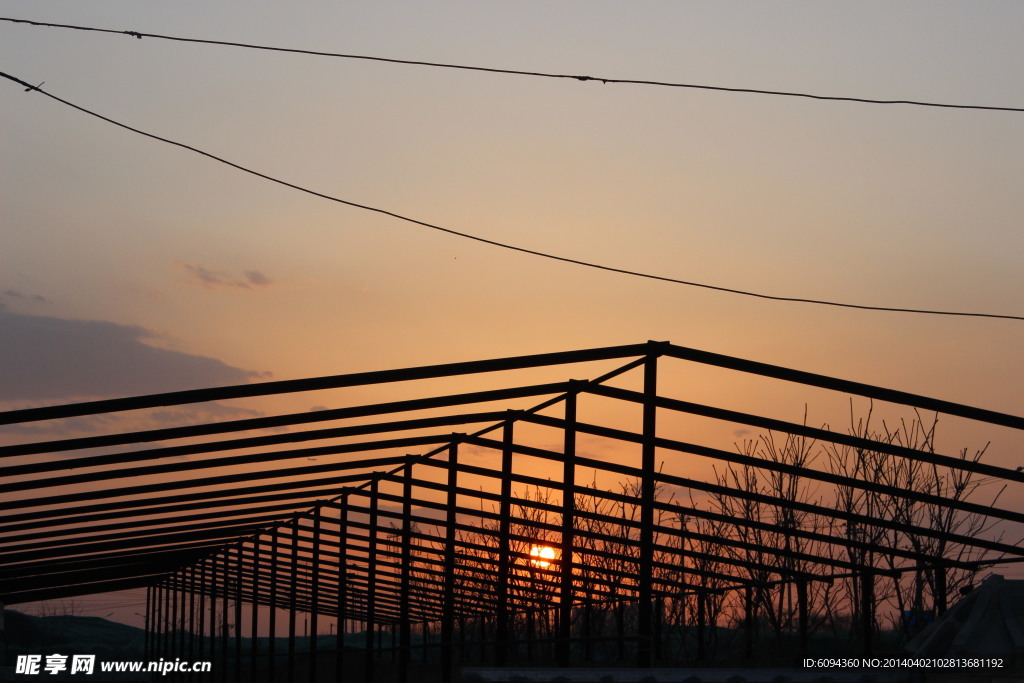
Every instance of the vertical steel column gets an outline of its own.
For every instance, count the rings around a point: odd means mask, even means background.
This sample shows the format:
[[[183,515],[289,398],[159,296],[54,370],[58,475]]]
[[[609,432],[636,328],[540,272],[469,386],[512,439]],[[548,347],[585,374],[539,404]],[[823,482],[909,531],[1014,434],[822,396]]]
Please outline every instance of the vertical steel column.
[[[175,639],[174,656],[183,658],[185,654],[185,614],[187,614],[185,607],[184,569],[178,569],[175,573],[175,583],[178,585],[174,592],[178,594],[178,605],[174,619],[174,627]],[[172,678],[179,680],[182,678],[175,673]]]
[[[556,660],[559,667],[569,667],[571,662],[571,632],[572,610],[574,599],[573,587],[574,571],[573,557],[574,543],[574,511],[576,418],[577,398],[575,382],[572,382],[570,391],[565,398],[565,423],[563,453],[563,490],[561,536],[561,553],[559,591],[558,630],[556,641]]]
[[[229,576],[230,572],[229,561],[229,551],[225,549],[223,553],[223,557],[220,563],[222,573],[221,586],[222,590],[221,611],[221,643],[220,647],[221,657],[221,676],[220,674],[221,683],[227,683],[228,677],[229,633],[229,613],[228,609],[229,587]]]
[[[152,598],[153,586],[146,586],[146,607],[144,615],[144,657],[148,660],[153,659],[151,649],[151,620],[153,608]]]
[[[191,583],[188,579],[189,570],[184,568],[179,570],[181,593],[181,638],[179,648],[179,656],[183,659],[187,660],[192,658],[192,617],[194,617],[194,604],[191,592]],[[187,677],[180,672],[173,675],[177,680],[182,680]]]
[[[180,623],[178,647],[177,654],[182,658],[186,658],[187,654],[187,619],[188,613],[186,596],[185,579],[186,571],[182,568],[178,573],[179,578],[180,604],[180,612],[179,619]],[[176,676],[180,679],[182,677]]]
[[[511,550],[510,545],[512,485],[514,423],[511,413],[503,425],[502,469],[499,511],[499,558],[497,592],[496,641],[495,664],[500,667],[507,665],[509,649],[509,591],[512,571]]]
[[[270,560],[270,579],[269,598],[268,629],[267,666],[268,683],[274,683],[276,675],[277,610],[279,545],[278,541],[279,527],[275,525],[271,531]]]
[[[255,680],[258,664],[258,648],[259,612],[260,601],[259,597],[260,561],[259,547],[260,543],[260,535],[258,532],[253,539],[253,572],[251,596],[250,651],[250,666],[251,678]]]
[[[235,626],[234,642],[235,656],[235,683],[241,683],[242,677],[242,602],[243,594],[242,590],[243,578],[243,547],[241,543],[235,547],[235,577],[236,581],[235,592],[234,618]]]
[[[347,616],[347,587],[348,565],[347,547],[348,519],[348,494],[343,494],[340,499],[338,524],[339,528],[339,557],[337,569],[338,573],[337,622],[336,664],[336,677],[339,681],[343,679],[345,655],[344,650],[344,639]]]
[[[862,603],[861,607],[863,643],[865,656],[871,656],[873,649],[874,613],[874,572],[869,568],[864,568],[861,579],[862,587],[861,593]]]
[[[407,683],[411,652],[410,589],[412,554],[411,548],[412,540],[412,522],[413,466],[411,462],[403,469],[402,541],[401,556],[399,634],[399,650],[398,673],[399,683]]]
[[[188,631],[189,635],[188,642],[188,658],[192,661],[196,661],[195,651],[196,647],[196,571],[194,563],[189,569],[189,626]]]
[[[166,640],[166,621],[167,617],[166,602],[167,595],[163,580],[154,588],[154,630],[152,646],[152,657],[156,660],[165,656]]]
[[[203,660],[206,649],[205,638],[205,611],[206,607],[205,598],[205,593],[207,589],[205,581],[205,562],[197,566],[198,580],[198,615],[197,634],[198,638],[197,651],[197,659]]]
[[[213,555],[209,561],[210,585],[210,604],[209,625],[210,629],[209,648],[210,653],[209,660],[216,665],[217,645],[217,607],[217,556]]]
[[[808,594],[808,585],[806,579],[798,579],[796,584],[798,600],[799,624],[799,640],[801,657],[806,657],[808,653],[809,635],[809,617]]]
[[[167,658],[171,656],[171,591],[169,581],[165,580],[165,584],[162,587],[164,606],[163,605],[162,627],[164,632],[162,638],[160,656]]]
[[[367,589],[366,604],[366,681],[374,681],[374,636],[376,616],[376,564],[378,525],[379,479],[375,477],[370,483],[369,510],[368,548]]]
[[[321,507],[317,506],[313,509],[312,518],[312,546],[311,569],[311,604],[309,616],[309,647],[308,681],[315,683],[317,670],[316,662],[317,656],[318,609],[319,595],[319,563],[320,541]]]
[[[161,645],[160,636],[161,614],[161,589],[159,583],[154,587],[153,594],[153,609],[151,647],[151,658],[155,659],[159,658]]]
[[[157,659],[161,654],[161,650],[162,642],[161,638],[162,612],[162,596],[160,583],[154,586],[153,597],[153,609],[151,647],[151,657]]]
[[[456,508],[457,504],[458,442],[454,440],[448,446],[448,467],[446,509],[446,532],[444,564],[443,600],[441,634],[441,675],[443,680],[448,680],[453,673],[454,612],[455,574]]]
[[[297,599],[299,563],[299,519],[296,515],[290,525],[291,530],[290,535],[290,569],[291,573],[290,580],[288,626],[287,683],[294,683],[295,677],[296,633]]]
[[[169,636],[168,659],[173,659],[178,653],[179,641],[180,639],[178,633],[179,591],[178,587],[174,585],[177,574],[173,574],[169,579],[168,590],[170,594],[171,606],[169,614]]]
[[[651,349],[645,358],[643,385],[643,434],[641,474],[640,556],[638,565],[638,666],[644,668],[652,666],[652,616],[654,533],[655,461],[657,379],[657,354],[653,351],[654,343],[649,342]]]
[[[152,599],[150,619],[150,626],[149,659],[158,659],[160,655],[160,642],[161,604],[161,588],[159,584],[152,587]]]

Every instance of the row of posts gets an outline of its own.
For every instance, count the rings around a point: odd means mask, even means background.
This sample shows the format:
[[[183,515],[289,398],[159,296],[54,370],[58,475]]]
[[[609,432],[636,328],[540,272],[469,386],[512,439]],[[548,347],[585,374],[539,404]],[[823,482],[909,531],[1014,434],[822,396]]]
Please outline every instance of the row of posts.
[[[177,573],[174,582],[147,590],[146,656],[218,660],[221,682],[229,681],[227,662],[234,659],[234,681],[242,681],[242,589],[245,579],[242,545],[228,552],[234,556],[233,567],[227,553]],[[652,353],[644,360],[644,384],[640,554],[639,563],[639,666],[651,665],[654,474],[654,438],[656,405],[657,355]],[[563,503],[557,658],[562,665],[568,665],[573,586],[576,391],[565,396]],[[509,581],[512,565],[510,541],[512,492],[513,421],[505,421],[503,435],[496,629],[496,665],[508,664],[509,617]],[[449,444],[441,624],[441,671],[454,670],[453,648],[456,613],[456,513],[458,489],[458,439]],[[269,594],[264,602],[259,594],[261,541],[258,536],[252,540],[251,615],[250,668],[257,671],[259,611],[255,603],[270,603],[267,632],[268,681],[275,680],[276,615],[279,565],[277,528],[273,529],[269,543]],[[413,463],[403,469],[403,496],[399,615],[399,681],[407,681],[411,647],[410,581],[411,561],[411,512]],[[373,680],[377,568],[377,478],[370,483],[366,582],[362,618],[366,631],[366,680]],[[288,594],[288,652],[287,683],[294,683],[296,605],[299,563],[299,523],[297,517],[291,522],[290,583]],[[347,595],[346,544],[348,495],[340,498],[337,623],[345,624]],[[320,508],[313,510],[312,529],[310,605],[319,605]],[[309,681],[316,681],[317,609],[310,610]],[[336,651],[338,671],[344,666],[344,628],[338,627]],[[228,602],[234,597],[235,634],[232,646],[228,631]],[[219,639],[217,635],[217,602],[221,602]]]
[[[294,601],[289,601],[288,632],[286,651],[276,652],[275,610],[269,611],[266,640],[261,647],[255,636],[260,630],[259,610],[252,609],[249,650],[249,670],[254,672],[262,661],[267,663],[262,675],[244,675],[242,597],[237,590],[237,568],[229,568],[227,575],[210,586],[214,596],[189,591],[187,587],[159,586],[148,591],[146,658],[151,661],[181,659],[186,661],[205,660],[214,662],[214,673],[206,680],[275,680],[276,664],[287,655],[287,669],[280,681],[296,681],[296,620]],[[431,648],[440,648],[447,667],[452,665],[454,652],[458,652],[458,661],[488,663],[488,652],[493,653],[493,663],[505,662],[510,649],[516,648],[515,662],[534,661],[537,644],[552,643],[558,663],[568,656],[572,633],[566,628],[564,608],[559,607],[519,616],[527,627],[526,638],[510,638],[509,625],[494,619],[476,619],[476,639],[468,638],[467,618],[460,615],[446,629],[441,643],[431,643],[431,622],[421,621],[422,643],[414,646],[411,642],[412,619],[390,624],[390,647],[384,646],[385,629],[367,630],[366,675],[372,677],[374,661],[388,651],[392,662],[408,661],[412,649],[422,649],[418,659],[427,664]],[[871,655],[874,616],[872,610],[874,576],[868,574],[861,576],[861,613],[865,654]],[[706,661],[709,606],[706,593],[694,594],[696,661]],[[802,656],[807,656],[808,630],[807,581],[801,580],[795,583],[798,603],[798,632]],[[654,599],[651,644],[653,660],[662,660],[663,630],[666,606],[663,598]],[[757,603],[752,586],[745,589],[746,618],[744,627],[747,658],[752,657]],[[308,661],[301,669],[306,669],[310,681],[317,680],[317,613],[306,614],[309,626]],[[584,611],[579,639],[584,660],[589,661],[592,648],[590,601],[576,606]],[[629,640],[623,628],[623,614],[628,603],[613,604],[620,662],[624,653],[623,644]],[[344,667],[344,636],[347,629],[343,623],[337,645],[338,667]],[[224,568],[223,563],[211,563],[213,572]],[[234,620],[223,618],[234,611]],[[198,574],[205,575],[205,568],[198,568]],[[169,680],[186,678],[172,675]],[[544,627],[538,635],[537,626]]]
[[[276,683],[278,660],[287,655],[286,672],[280,683],[295,683],[300,529],[310,531],[308,602],[308,681],[317,681],[318,609],[321,602],[321,509],[312,512],[311,527],[301,527],[297,516],[290,524],[289,555],[279,555],[280,527],[273,529],[268,540],[251,539],[249,558],[244,557],[242,544],[175,574],[173,580],[147,590],[146,651],[148,660],[178,658],[192,662],[206,660],[215,662],[212,681],[243,681],[242,601],[251,601],[249,665],[253,681],[261,661],[268,663],[261,679]],[[650,667],[659,656],[654,581],[655,442],[657,399],[657,353],[652,352],[643,360],[643,382],[639,557],[636,602],[638,607],[637,666]],[[378,623],[387,620],[378,610],[376,585],[378,581],[378,477],[360,494],[369,498],[365,591],[349,585],[347,530],[351,488],[332,505],[339,510],[336,609],[330,616],[338,623],[335,648],[337,673],[345,669],[345,624],[360,623],[366,634],[362,666],[367,681],[374,680]],[[578,389],[564,396],[565,414],[560,576],[558,586],[556,661],[561,667],[570,665],[572,608],[580,602],[574,596],[576,398]],[[506,666],[509,662],[510,627],[511,523],[514,412],[504,424],[499,518],[495,629],[495,665]],[[455,626],[457,617],[456,534],[459,441],[457,434],[448,446],[446,508],[440,629],[441,670],[454,671]],[[408,682],[412,648],[411,577],[413,462],[402,468],[402,513],[397,646],[398,680]],[[864,649],[870,653],[874,618],[873,574],[862,576],[862,609]],[[806,581],[797,582],[800,643],[806,651],[808,614]],[[277,653],[278,609],[287,607],[287,653]],[[698,658],[704,657],[704,596],[697,598]],[[260,605],[268,605],[264,655],[259,647]],[[754,616],[753,597],[747,588],[747,633],[752,633]],[[229,637],[229,600],[234,602],[234,638]],[[279,595],[281,574],[287,574],[287,595]],[[348,603],[353,595],[361,595],[357,605]],[[252,586],[248,595],[242,595],[245,585]]]

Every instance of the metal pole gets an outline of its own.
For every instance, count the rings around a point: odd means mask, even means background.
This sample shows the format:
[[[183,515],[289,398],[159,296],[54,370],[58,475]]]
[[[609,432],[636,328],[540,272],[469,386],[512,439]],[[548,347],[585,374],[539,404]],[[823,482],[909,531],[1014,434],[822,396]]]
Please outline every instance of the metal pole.
[[[575,430],[577,397],[575,392],[570,392],[565,399],[565,422],[563,456],[563,491],[561,537],[561,554],[559,592],[558,631],[556,643],[556,661],[560,667],[570,667],[571,653],[571,621],[574,598],[573,588],[574,506],[575,464]]]
[[[153,614],[151,626],[152,630],[151,643],[151,658],[155,659],[160,656],[160,639],[159,635],[161,622],[161,589],[159,585],[154,586],[153,595]]]
[[[186,570],[183,569],[178,572],[179,579],[180,603],[180,621],[178,655],[183,658],[186,658],[188,654],[188,640],[189,630],[187,630],[189,625],[187,619],[189,615],[189,611],[187,607],[185,580]],[[179,680],[183,677],[177,674],[174,676]]]
[[[242,677],[241,665],[242,659],[242,586],[243,578],[242,555],[242,545],[240,544],[235,547],[236,568],[235,575],[236,580],[234,613],[235,631],[234,641],[235,651],[235,683],[241,683]]]
[[[270,563],[270,583],[268,623],[267,671],[268,683],[274,683],[276,677],[277,607],[278,589],[277,591],[278,579],[279,545],[278,541],[279,527],[275,526],[271,532]]]
[[[509,641],[509,592],[512,568],[510,551],[512,480],[511,482],[513,458],[512,447],[514,440],[514,421],[511,417],[503,423],[502,469],[499,516],[499,562],[497,592],[497,611],[495,664],[500,667],[506,666],[508,661]]]
[[[411,503],[413,491],[413,466],[410,462],[404,469],[403,476],[402,537],[401,560],[402,566],[401,570],[399,630],[399,661],[398,673],[399,683],[407,683],[411,652],[411,628],[409,602],[412,557],[411,550],[412,514]]]
[[[169,614],[169,636],[168,659],[175,657],[179,653],[180,639],[178,629],[179,607],[179,589],[175,586],[169,585],[168,590],[170,594],[171,606]],[[172,575],[172,582],[177,575]]]
[[[211,662],[216,662],[217,648],[217,634],[216,630],[217,618],[217,558],[215,554],[209,561],[210,585],[210,603],[209,626],[210,633],[209,642],[209,649],[210,653],[209,658]]]
[[[446,680],[452,676],[453,672],[455,564],[457,484],[458,442],[452,440],[448,449],[448,460],[446,534],[444,561],[444,579],[441,633],[441,651],[442,678]]]
[[[176,602],[172,617],[172,631],[174,635],[173,647],[171,654],[173,658],[180,659],[184,657],[186,652],[185,633],[187,610],[187,603],[184,585],[184,570],[179,569],[173,576],[174,587],[173,589]],[[180,680],[180,675],[176,672],[171,672],[168,677],[172,680]]]
[[[162,619],[162,625],[163,633],[160,653],[162,657],[169,658],[171,654],[171,591],[169,585],[164,585],[162,589],[164,600]]]
[[[799,640],[801,657],[806,657],[808,653],[809,633],[808,585],[806,579],[798,579],[796,585],[797,589],[799,617]]]
[[[155,659],[162,655],[161,649],[162,643],[161,637],[162,620],[162,600],[161,585],[154,586],[153,597],[153,608],[151,649],[151,656]]]
[[[161,584],[154,587],[154,596],[153,635],[151,645],[152,651],[151,655],[155,659],[163,655],[163,588]]]
[[[644,360],[642,431],[643,435],[642,454],[640,536],[638,583],[638,627],[639,631],[638,654],[638,666],[644,668],[652,666],[652,613],[654,538],[655,458],[657,379],[657,355],[651,350]]]
[[[221,683],[227,683],[228,677],[229,631],[229,615],[228,608],[229,586],[229,559],[228,552],[226,549],[220,564],[222,572],[222,579],[221,583],[222,589],[221,632],[221,645],[220,649],[221,655]]]
[[[311,603],[309,620],[310,628],[308,677],[309,683],[315,683],[317,670],[317,647],[319,588],[319,566],[321,510],[319,506],[314,508],[312,515],[312,535],[311,582]]]
[[[255,679],[258,663],[259,601],[259,585],[260,571],[259,567],[260,557],[260,537],[257,533],[253,539],[253,574],[251,596],[250,651],[250,665],[251,679]]]
[[[344,651],[344,638],[346,627],[347,613],[347,561],[348,501],[348,495],[342,495],[340,500],[338,526],[339,524],[339,557],[337,569],[338,573],[338,600],[336,616],[337,622],[336,661],[336,680],[343,680],[345,656]]]
[[[198,578],[198,622],[196,632],[198,637],[197,652],[197,658],[200,660],[204,659],[204,653],[206,649],[205,637],[205,620],[206,608],[205,595],[207,588],[205,584],[205,563],[196,566]]]
[[[374,681],[374,637],[376,614],[376,557],[377,549],[379,489],[379,479],[375,478],[371,481],[370,488],[367,585],[366,602],[366,681]]]
[[[152,598],[153,586],[146,586],[146,607],[144,617],[144,657],[148,660],[153,659],[151,649],[151,632]]]
[[[195,651],[196,647],[196,568],[193,564],[189,569],[189,599],[188,656],[191,661],[196,661]]]
[[[291,521],[290,550],[291,555],[290,570],[291,574],[290,578],[288,628],[287,683],[294,683],[295,677],[296,631],[297,601],[299,561],[299,520],[297,516]]]

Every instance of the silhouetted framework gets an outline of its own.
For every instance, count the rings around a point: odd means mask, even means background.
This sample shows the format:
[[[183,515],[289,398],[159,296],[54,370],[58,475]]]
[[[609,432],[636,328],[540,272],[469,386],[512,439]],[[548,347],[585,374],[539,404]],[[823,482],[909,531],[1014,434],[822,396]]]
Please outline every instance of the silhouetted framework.
[[[112,434],[15,444],[1,448],[0,598],[6,605],[144,587],[147,658],[213,661],[211,673],[171,675],[173,681],[447,680],[464,665],[645,666],[713,660],[724,633],[737,634],[739,657],[754,661],[758,639],[795,656],[807,653],[815,634],[840,624],[859,651],[877,649],[881,610],[897,606],[908,629],[944,610],[952,593],[982,567],[1023,560],[1024,512],[966,500],[972,478],[1020,488],[1024,473],[961,453],[944,456],[931,437],[917,440],[853,428],[844,432],[669,397],[659,388],[679,386],[676,375],[696,365],[784,385],[859,397],[1021,438],[1024,418],[658,342],[626,346],[199,390],[0,413],[0,424],[42,428],[72,417],[138,427]],[[294,401],[311,391],[337,405],[270,416],[219,403],[234,399]],[[734,434],[756,430],[788,440],[782,450],[715,446],[697,420]],[[594,379],[490,386],[515,374],[560,373],[584,367]],[[194,423],[194,406],[218,406],[227,420]],[[352,399],[393,391],[396,400],[368,403]],[[820,445],[828,460],[803,457],[809,443]],[[174,413],[181,423],[152,429]]]

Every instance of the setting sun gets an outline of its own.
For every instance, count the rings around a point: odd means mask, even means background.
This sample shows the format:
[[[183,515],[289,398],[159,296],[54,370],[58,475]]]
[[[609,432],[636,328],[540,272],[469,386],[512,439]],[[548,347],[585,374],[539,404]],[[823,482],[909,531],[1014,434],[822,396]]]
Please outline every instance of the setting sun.
[[[548,546],[533,546],[530,551],[531,557],[536,559],[530,559],[531,565],[541,568],[545,568],[550,566],[551,562],[555,557],[555,549]]]

